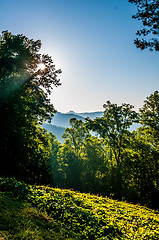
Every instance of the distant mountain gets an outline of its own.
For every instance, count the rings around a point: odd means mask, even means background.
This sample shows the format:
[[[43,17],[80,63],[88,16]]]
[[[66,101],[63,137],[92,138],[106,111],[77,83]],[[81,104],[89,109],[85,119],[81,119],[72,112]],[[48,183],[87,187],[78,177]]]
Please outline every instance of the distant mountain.
[[[56,113],[55,114],[52,120],[51,119],[51,124],[54,125],[66,128],[67,127],[69,127],[69,122],[70,118],[78,118],[76,119],[84,121],[84,118],[81,116],[79,116],[75,114],[63,113],[58,112]]]
[[[103,112],[93,112],[77,113],[73,111],[71,111],[67,113],[61,113],[59,112],[55,113],[55,114],[52,120],[51,119],[51,123],[52,124],[48,123],[43,124],[43,126],[48,132],[52,132],[55,136],[56,134],[57,139],[62,143],[64,142],[64,139],[62,137],[63,133],[64,134],[66,126],[67,127],[69,127],[69,121],[71,118],[75,118],[84,122],[86,117],[88,117],[93,120],[97,117],[101,117],[103,116]],[[140,125],[138,124],[134,124],[130,127],[130,131],[136,130]]]
[[[80,116],[84,118],[88,117],[93,120],[97,117],[102,117],[104,112],[100,111],[96,112],[88,112],[80,113],[76,113],[72,111],[71,111],[67,114],[72,114]]]
[[[97,112],[76,113],[72,111],[71,111],[67,113],[61,113],[59,112],[55,113],[55,114],[51,122],[52,125],[54,125],[62,127],[69,127],[69,120],[72,118],[77,118],[75,119],[79,120],[85,121],[85,118],[88,117],[92,119],[92,120],[96,118],[97,117],[101,117],[103,114],[103,112]]]
[[[64,138],[63,140],[62,136],[65,131],[65,128],[68,127],[69,127],[69,120],[72,118],[77,118],[75,119],[85,121],[85,118],[88,117],[93,120],[94,119],[97,117],[102,117],[103,113],[104,112],[90,112],[80,113],[76,113],[72,111],[71,111],[67,113],[61,113],[59,112],[55,113],[55,114],[52,120],[51,119],[51,123],[52,124],[48,123],[43,124],[43,126],[48,132],[52,132],[55,136],[56,134],[57,139],[62,143],[64,142]]]
[[[65,128],[61,127],[46,123],[43,124],[43,128],[45,128],[48,132],[52,132],[55,136],[56,134],[57,139],[62,143],[64,142],[64,138],[63,140],[62,135],[64,134],[65,130]]]

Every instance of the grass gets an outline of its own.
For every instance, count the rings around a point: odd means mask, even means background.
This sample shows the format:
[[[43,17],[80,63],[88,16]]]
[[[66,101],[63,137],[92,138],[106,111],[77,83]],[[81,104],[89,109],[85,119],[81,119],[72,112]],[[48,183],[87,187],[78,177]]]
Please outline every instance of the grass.
[[[55,222],[47,213],[41,212],[35,207],[34,207],[29,203],[19,200],[13,198],[8,196],[0,191],[0,239],[3,240],[11,239],[12,240],[23,240],[34,239],[38,240],[47,239],[66,239],[65,234],[66,236],[65,231],[61,226],[60,224]]]
[[[8,180],[0,179],[0,190],[3,191],[0,198],[0,234],[2,235],[0,239],[83,239],[89,239],[94,240],[99,239],[108,240],[112,239],[119,240],[131,239],[144,240],[152,239],[157,240],[159,239],[159,212],[137,205],[117,201],[107,198],[99,197],[94,195],[75,192],[74,191],[48,187],[44,186],[28,186],[14,180]]]

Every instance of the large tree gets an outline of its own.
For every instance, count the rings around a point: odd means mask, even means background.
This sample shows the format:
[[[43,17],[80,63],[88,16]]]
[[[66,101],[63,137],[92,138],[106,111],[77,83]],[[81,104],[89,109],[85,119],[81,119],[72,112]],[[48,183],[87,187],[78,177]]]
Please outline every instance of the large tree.
[[[7,175],[19,175],[23,176],[32,168],[38,169],[39,164],[36,162],[41,160],[40,166],[42,166],[48,156],[45,150],[49,144],[49,140],[43,129],[39,128],[39,124],[47,119],[50,120],[55,111],[54,107],[50,102],[49,95],[51,92],[53,85],[59,87],[60,83],[57,76],[62,70],[56,70],[51,57],[45,54],[41,55],[39,51],[41,47],[41,43],[39,40],[35,41],[33,39],[29,39],[22,34],[14,35],[7,31],[4,31],[0,36],[0,132],[0,148],[1,162],[0,173]],[[40,69],[40,64],[43,64],[44,70]]]
[[[129,129],[132,124],[138,121],[138,117],[137,113],[133,110],[133,106],[125,103],[120,106],[116,105],[118,104],[113,104],[109,101],[107,101],[103,106],[105,110],[104,111],[104,116],[100,118],[96,118],[95,120],[92,120],[88,118],[86,119],[86,123],[87,127],[93,131],[97,132],[100,136],[100,137],[104,138],[106,142],[111,148],[116,161],[116,164],[120,167],[122,159],[122,151],[125,145],[126,139],[126,137],[130,134]]]
[[[116,167],[116,171],[114,177],[116,180],[117,185],[118,197],[122,197],[122,174],[123,164],[124,152],[126,148],[129,141],[129,137],[130,133],[129,129],[132,124],[138,121],[138,114],[133,110],[133,106],[125,103],[120,106],[116,105],[118,104],[113,104],[109,101],[108,100],[104,106],[103,106],[105,110],[104,112],[104,116],[100,118],[96,118],[95,120],[92,120],[88,118],[86,120],[86,125],[89,129],[98,133],[100,137],[104,139],[110,150],[110,155],[111,161],[115,163]]]
[[[143,126],[143,134],[146,135],[151,146],[151,151],[153,158],[154,165],[155,181],[154,179],[156,191],[158,192],[158,196],[159,194],[159,92],[156,90],[155,92],[145,99],[143,107],[140,110],[141,118],[140,116],[140,121]]]
[[[65,129],[65,132],[62,137],[65,139],[66,144],[73,148],[77,154],[78,153],[80,156],[80,151],[84,143],[84,140],[88,137],[89,133],[87,129],[85,127],[84,122],[83,124],[82,120],[78,120],[75,118],[71,118],[69,122],[70,123],[70,127]]]
[[[159,51],[159,38],[158,40],[159,32],[159,1],[157,0],[129,0],[130,3],[134,3],[137,7],[137,13],[133,15],[133,18],[136,19],[141,20],[143,24],[143,28],[142,29],[137,31],[137,33],[136,33],[138,37],[143,37],[143,39],[136,38],[134,42],[135,42],[136,46],[142,50],[146,48],[150,48],[148,49],[153,50]]]

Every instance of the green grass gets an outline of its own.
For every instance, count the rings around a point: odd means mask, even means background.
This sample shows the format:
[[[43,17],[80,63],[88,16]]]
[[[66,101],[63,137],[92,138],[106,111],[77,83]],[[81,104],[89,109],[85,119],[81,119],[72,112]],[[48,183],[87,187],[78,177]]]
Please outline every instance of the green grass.
[[[12,197],[10,197],[5,194],[0,192],[0,239],[10,239],[12,240],[17,239],[21,240],[34,239],[38,240],[45,239],[66,239],[65,236],[66,235],[64,230],[59,223],[56,223],[48,214],[41,212],[35,207],[34,207],[29,203],[19,200],[17,200]]]
[[[93,239],[122,239],[136,239],[140,240],[147,239],[159,239],[159,212],[140,206],[117,201],[107,198],[100,197],[93,195],[80,193],[69,190],[56,189],[43,186],[28,186],[24,184],[16,182],[16,180],[7,180],[1,179],[0,190],[6,193],[0,197],[0,234],[8,237],[3,239]]]

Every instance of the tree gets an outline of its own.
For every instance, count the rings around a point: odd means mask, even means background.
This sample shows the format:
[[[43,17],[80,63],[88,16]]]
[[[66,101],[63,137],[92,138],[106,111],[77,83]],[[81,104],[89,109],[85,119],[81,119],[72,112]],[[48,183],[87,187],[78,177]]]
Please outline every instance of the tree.
[[[134,42],[136,44],[137,48],[139,48],[142,50],[148,48],[151,50],[154,50],[159,51],[159,42],[158,38],[159,32],[159,1],[157,0],[129,0],[130,3],[134,3],[137,7],[137,12],[135,15],[131,16],[135,19],[141,20],[143,24],[143,29],[137,31],[136,35],[140,37],[142,36],[145,38],[143,39],[135,39]],[[150,39],[149,35],[150,36],[155,36],[155,38]],[[146,36],[148,36],[147,39],[146,41]]]
[[[114,154],[117,165],[119,166],[121,165],[122,151],[125,145],[125,136],[128,136],[130,133],[128,129],[129,129],[132,124],[138,122],[138,117],[137,113],[133,110],[134,106],[125,103],[120,106],[117,106],[117,104],[113,104],[109,101],[106,101],[108,102],[102,106],[105,108],[104,112],[104,116],[100,118],[97,118],[94,120],[87,118],[87,124],[86,122],[87,127],[93,131],[96,131],[100,136],[106,140],[107,144],[111,147],[112,151],[113,155]]]
[[[143,129],[143,127],[139,127],[135,132],[134,130],[132,135],[131,135],[129,148],[127,148],[125,156],[124,169],[125,174],[124,175],[124,188],[125,196],[128,201],[132,201],[135,203],[139,202],[141,205],[146,204],[150,207],[152,207],[152,195],[154,187],[155,173],[154,175],[155,166],[154,164],[151,144],[148,137],[146,133]]]
[[[41,47],[41,43],[39,40],[37,41],[30,40],[26,37],[22,35],[13,35],[7,31],[4,31],[0,37],[0,82],[1,86],[0,91],[0,95],[1,101],[6,102],[10,99],[14,97],[20,90],[22,95],[30,96],[26,100],[29,108],[28,112],[32,111],[32,115],[38,116],[41,120],[50,119],[50,118],[55,110],[52,104],[50,104],[49,94],[51,93],[52,85],[59,86],[60,84],[59,79],[58,81],[57,76],[62,70],[56,70],[52,60],[48,55],[42,55],[38,53]],[[40,63],[42,63],[45,65],[45,69],[43,71],[37,68]]]
[[[109,101],[107,101],[107,102],[103,107],[105,108],[104,115],[103,117],[92,120],[88,118],[86,120],[86,125],[89,129],[98,133],[100,137],[104,138],[111,151],[111,162],[115,161],[116,166],[116,170],[115,175],[117,185],[118,196],[121,197],[122,193],[122,173],[123,173],[122,169],[124,153],[125,149],[127,146],[129,142],[129,137],[131,133],[130,133],[129,129],[132,124],[138,122],[138,114],[133,110],[133,106],[125,103],[120,106],[116,105],[118,104],[113,104]]]
[[[139,109],[140,115],[139,121],[140,127],[135,131],[131,135],[129,147],[126,150],[124,165],[124,190],[126,194],[126,198],[130,201],[136,202],[140,202],[141,204],[145,204],[150,207],[158,208],[158,204],[159,190],[158,182],[159,174],[158,170],[159,160],[159,146],[158,142],[159,136],[159,96],[158,91],[156,91],[148,97],[147,97],[142,108]]]
[[[100,194],[104,195],[109,194],[109,175],[108,177],[109,165],[107,156],[105,149],[105,145],[103,139],[99,139],[98,137],[94,136],[90,136],[84,141],[84,145],[82,159],[82,172],[81,176],[82,184],[82,191],[86,192],[90,192],[96,194]]]
[[[70,128],[66,128],[65,131],[65,132],[62,137],[64,138],[66,142],[70,147],[74,148],[75,152],[80,154],[80,149],[82,148],[84,141],[88,136],[89,135],[88,131],[85,127],[84,122],[83,124],[82,120],[78,120],[75,118],[71,118],[69,122],[70,124]]]
[[[41,42],[39,41],[30,40],[21,34],[15,35],[12,34],[7,31],[3,31],[0,37],[0,124],[1,128],[0,139],[0,147],[1,161],[0,174],[9,175],[19,176],[19,169],[21,169],[21,176],[26,172],[31,170],[31,165],[27,163],[37,161],[42,161],[46,159],[45,150],[42,146],[48,146],[49,142],[48,137],[45,133],[45,131],[39,128],[39,123],[41,123],[47,119],[50,120],[55,111],[54,107],[50,102],[49,95],[51,92],[53,85],[59,87],[60,83],[57,77],[61,70],[56,70],[51,57],[45,54],[41,55],[39,51],[41,47]],[[46,66],[44,70],[39,69],[39,64],[42,63]]]
[[[81,159],[75,149],[71,147],[66,143],[68,142],[64,142],[64,143],[60,149],[59,149],[57,157],[58,163],[58,168],[57,185],[61,187],[62,188],[72,188],[75,190],[80,190],[81,192],[81,165],[82,167]]]
[[[75,118],[71,118],[69,122],[70,123],[70,127],[65,129],[65,132],[62,137],[66,140],[65,141],[61,149],[60,149],[58,157],[59,157],[60,170],[59,173],[61,174],[61,178],[63,182],[63,183],[60,184],[60,186],[68,188],[73,188],[76,190],[81,190],[81,179],[82,163],[82,159],[81,157],[82,153],[82,149],[84,145],[84,142],[88,135],[89,134],[82,120],[78,120]]]
[[[148,97],[147,98],[144,102],[144,104],[142,108],[140,110],[140,122],[143,126],[143,132],[147,137],[152,149],[151,152],[153,157],[154,167],[155,177],[154,181],[155,185],[154,189],[156,193],[154,193],[159,195],[159,92],[157,91],[156,91]]]
[[[140,121],[144,126],[145,127],[152,132],[157,142],[157,141],[159,137],[159,93],[156,89],[156,91],[148,97],[146,99],[142,108],[140,108],[141,117]]]
[[[58,173],[59,166],[58,161],[58,157],[60,150],[60,149],[62,146],[62,144],[57,140],[56,136],[51,133],[50,134],[51,149],[50,152],[50,168],[49,166],[51,174],[50,175],[51,178],[49,179],[51,180],[50,183],[53,187],[57,187],[59,183],[59,171]]]

